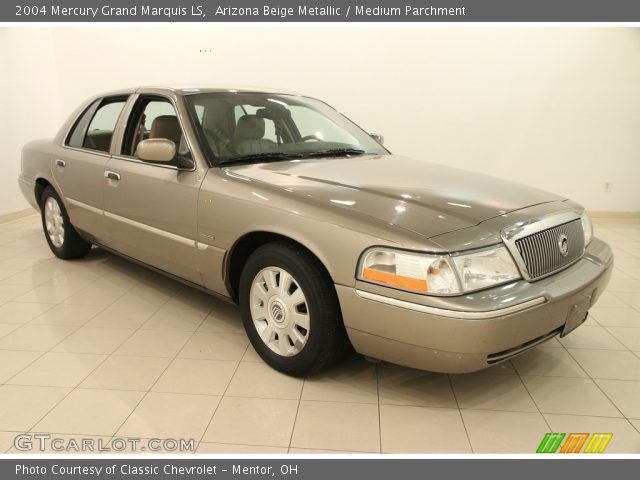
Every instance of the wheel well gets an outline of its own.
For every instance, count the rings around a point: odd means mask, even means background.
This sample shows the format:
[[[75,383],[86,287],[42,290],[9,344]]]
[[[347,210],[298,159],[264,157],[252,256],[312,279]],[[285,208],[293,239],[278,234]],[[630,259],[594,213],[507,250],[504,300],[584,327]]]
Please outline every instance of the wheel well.
[[[45,189],[47,186],[51,186],[50,182],[43,178],[39,178],[36,180],[35,189],[35,198],[38,205],[39,206],[40,206],[42,194]]]
[[[227,264],[227,271],[226,280],[229,291],[234,301],[238,302],[238,294],[240,278],[244,264],[249,256],[258,248],[268,243],[275,242],[283,242],[300,248],[315,258],[324,269],[329,279],[331,277],[326,267],[315,254],[299,242],[294,240],[289,237],[271,232],[265,232],[261,231],[247,234],[240,238],[231,249],[229,260]]]

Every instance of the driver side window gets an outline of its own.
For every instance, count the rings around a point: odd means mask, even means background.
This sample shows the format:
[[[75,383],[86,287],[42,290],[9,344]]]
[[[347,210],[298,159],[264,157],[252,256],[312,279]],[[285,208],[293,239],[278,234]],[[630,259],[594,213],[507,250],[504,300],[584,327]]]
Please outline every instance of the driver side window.
[[[189,156],[189,150],[173,105],[166,99],[152,97],[148,98],[142,97],[134,108],[128,122],[122,154],[129,156],[137,157],[137,146],[142,140],[160,138],[171,140],[176,146],[177,156]]]

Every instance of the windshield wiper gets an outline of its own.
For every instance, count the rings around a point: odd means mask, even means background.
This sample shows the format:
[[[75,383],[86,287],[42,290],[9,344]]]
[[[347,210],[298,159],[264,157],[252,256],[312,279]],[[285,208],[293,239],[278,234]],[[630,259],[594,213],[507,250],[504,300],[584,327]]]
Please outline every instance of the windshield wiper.
[[[266,152],[239,156],[224,160],[219,163],[223,165],[241,163],[263,162],[307,158],[354,155],[360,155],[368,153],[362,149],[346,148],[338,148],[336,149],[328,149],[306,152]]]
[[[337,148],[335,149],[329,149],[307,152],[303,154],[305,158],[318,157],[340,156],[349,155],[360,155],[368,153],[364,150],[352,148]]]
[[[299,153],[279,152],[264,152],[262,153],[258,153],[234,157],[220,162],[220,164],[250,163],[257,162],[264,162],[272,160],[281,160],[298,159],[303,157],[303,155]]]

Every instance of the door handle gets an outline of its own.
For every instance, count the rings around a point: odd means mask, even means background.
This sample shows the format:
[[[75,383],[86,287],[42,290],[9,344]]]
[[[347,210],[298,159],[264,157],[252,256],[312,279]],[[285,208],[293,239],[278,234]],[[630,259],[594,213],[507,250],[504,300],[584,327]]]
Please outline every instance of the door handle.
[[[105,171],[104,174],[105,177],[111,180],[119,181],[121,179],[121,175],[119,173],[112,171]]]
[[[62,168],[66,167],[66,163],[65,161],[60,159],[56,159],[55,161],[55,165]]]

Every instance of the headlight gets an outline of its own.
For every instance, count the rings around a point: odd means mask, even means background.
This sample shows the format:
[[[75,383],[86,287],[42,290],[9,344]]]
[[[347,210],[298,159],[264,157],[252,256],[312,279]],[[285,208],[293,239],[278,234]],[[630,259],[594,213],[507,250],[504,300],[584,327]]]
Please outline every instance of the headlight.
[[[436,295],[453,295],[485,288],[512,281],[521,277],[507,249],[503,246],[453,257],[446,255],[432,255],[378,248],[371,249],[364,254],[358,269],[358,279],[404,290],[411,292]]]
[[[372,249],[365,253],[359,267],[359,279],[416,293],[439,294],[453,294],[460,293],[458,282],[449,259],[443,256],[436,256],[384,249]]]
[[[512,281],[520,277],[518,270],[506,248],[501,246],[493,249],[479,251],[474,253],[453,257],[453,260],[459,273],[462,285],[464,291],[472,291]]]
[[[585,248],[589,244],[593,237],[593,227],[591,221],[586,212],[581,215],[582,225],[584,233],[584,240]]]

